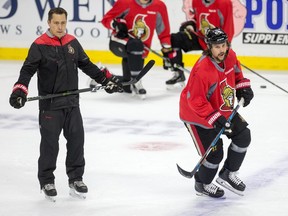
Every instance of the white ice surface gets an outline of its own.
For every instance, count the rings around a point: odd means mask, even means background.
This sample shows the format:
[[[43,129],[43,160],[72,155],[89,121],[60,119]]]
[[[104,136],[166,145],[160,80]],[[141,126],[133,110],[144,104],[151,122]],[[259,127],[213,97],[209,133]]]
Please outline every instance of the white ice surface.
[[[58,194],[56,203],[48,202],[40,192],[37,176],[37,162],[39,154],[38,101],[27,102],[24,108],[18,110],[11,108],[8,102],[12,87],[17,80],[22,63],[2,61],[0,65],[0,82],[1,86],[0,111],[0,216],[7,216],[69,216],[79,215],[88,216],[96,215],[103,216],[204,216],[236,216],[269,215],[288,216],[288,161],[287,118],[288,94],[249,71],[244,70],[245,76],[251,79],[255,97],[249,106],[238,110],[249,123],[252,134],[252,142],[239,175],[248,187],[243,198],[226,190],[226,199],[217,200],[196,196],[194,190],[194,180],[184,178],[177,172],[176,163],[186,170],[192,170],[199,159],[191,138],[178,117],[178,105],[180,90],[167,91],[164,83],[172,74],[159,67],[154,67],[142,80],[148,92],[146,100],[124,94],[107,95],[103,90],[96,93],[81,93],[81,108],[86,133],[85,146],[86,168],[83,181],[90,187],[86,200],[76,200],[68,196],[69,191],[65,171],[66,140],[61,136],[60,141],[60,150],[55,173]],[[272,72],[256,71],[283,88],[288,89],[288,72]],[[37,96],[36,74],[31,81],[29,88],[29,96]],[[87,88],[88,78],[80,71],[80,88]],[[108,67],[114,74],[121,74],[121,65],[112,65]],[[224,139],[225,153],[229,143],[228,139]],[[260,85],[267,85],[266,89],[260,88]]]

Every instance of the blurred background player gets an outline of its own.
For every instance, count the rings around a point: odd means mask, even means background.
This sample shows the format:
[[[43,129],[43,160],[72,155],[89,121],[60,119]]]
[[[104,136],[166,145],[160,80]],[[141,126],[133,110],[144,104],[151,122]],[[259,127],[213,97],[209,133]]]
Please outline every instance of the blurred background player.
[[[203,156],[214,139],[223,127],[225,128],[224,133],[231,142],[228,149],[227,157],[216,181],[221,185],[237,194],[242,195],[246,187],[242,180],[235,174],[240,168],[244,159],[251,140],[250,130],[247,128],[248,124],[237,112],[230,125],[227,121],[233,110],[235,103],[235,95],[239,101],[243,97],[245,108],[250,102],[254,95],[250,85],[250,80],[243,77],[243,75],[240,64],[235,53],[230,47],[227,34],[222,30],[218,28],[212,29],[208,29],[206,38],[207,48],[203,53],[194,66],[189,77],[186,87],[182,91],[180,99],[180,118],[184,123],[190,134],[200,156]],[[195,175],[195,189],[198,195],[205,195],[217,198],[224,196],[224,191],[212,182],[218,170],[219,165],[223,158],[223,140],[220,138]]]
[[[183,11],[185,12],[187,21],[183,23],[180,28],[179,32],[171,34],[171,41],[173,49],[177,54],[174,62],[183,67],[184,65],[183,60],[182,51],[187,52],[194,50],[204,50],[207,48],[206,44],[204,40],[205,32],[210,28],[219,27],[225,31],[228,36],[229,42],[232,42],[232,39],[235,33],[234,31],[233,8],[231,0],[183,0]],[[185,76],[183,71],[175,67],[174,67],[172,63],[170,68],[174,73],[173,77],[165,82],[168,88],[172,88],[174,84],[180,83],[182,86],[185,80]],[[243,10],[237,10],[237,17],[241,12],[241,15]],[[245,22],[245,17],[241,17]],[[240,7],[236,5],[236,9]],[[166,64],[165,60],[163,64]]]
[[[122,63],[123,77],[121,77],[122,81],[128,81],[139,74],[142,69],[144,64],[144,60],[148,55],[155,29],[162,47],[162,51],[168,56],[170,56],[172,62],[174,62],[175,57],[172,55],[177,53],[172,51],[170,39],[170,28],[167,10],[165,3],[160,0],[119,0],[114,3],[112,8],[105,14],[102,20],[102,24],[107,28],[112,30],[112,32],[109,44],[109,49],[117,56],[122,57]],[[141,80],[134,85],[123,87],[125,92],[130,93],[134,92],[145,96],[147,90],[143,87]]]
[[[240,0],[231,0],[233,9],[233,14],[234,32],[234,37],[240,34],[242,31],[244,27],[246,19],[247,11],[246,7],[241,2]],[[185,14],[186,18],[187,21],[192,20],[194,19],[194,15],[192,12],[192,1],[190,0],[183,0],[183,3],[182,10]]]

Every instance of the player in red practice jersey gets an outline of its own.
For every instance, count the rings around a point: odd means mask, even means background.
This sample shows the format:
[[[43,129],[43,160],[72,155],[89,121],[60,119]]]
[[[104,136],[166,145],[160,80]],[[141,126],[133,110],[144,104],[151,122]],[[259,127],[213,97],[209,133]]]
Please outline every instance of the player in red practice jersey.
[[[233,9],[231,0],[191,0],[191,6],[190,10],[191,16],[189,16],[189,20],[183,23],[180,28],[179,32],[171,34],[171,41],[173,49],[177,52],[177,58],[173,61],[179,65],[184,66],[182,58],[182,50],[186,52],[194,50],[204,50],[207,48],[204,39],[205,32],[210,28],[218,27],[224,30],[228,36],[228,39],[231,44],[234,33],[233,13]],[[173,63],[170,68],[174,73],[173,77],[166,81],[167,87],[169,88],[177,83],[183,84],[185,80],[185,76],[183,70],[173,67]],[[165,66],[166,62],[164,60],[164,69],[168,69]]]
[[[107,28],[112,30],[109,46],[110,50],[117,56],[122,57],[123,81],[128,81],[132,78],[138,75],[143,67],[145,57],[147,57],[154,33],[155,29],[161,44],[163,52],[168,53],[172,51],[170,37],[170,28],[167,10],[165,3],[160,0],[118,0],[108,12],[104,16],[101,23]],[[146,91],[143,87],[140,80],[137,84],[123,88],[125,92],[131,93],[133,89],[138,94],[145,95]]]
[[[227,157],[216,181],[220,184],[238,194],[242,195],[245,189],[245,185],[235,174],[239,169],[244,159],[246,152],[251,140],[250,131],[247,127],[247,123],[237,112],[230,125],[227,120],[232,112],[235,101],[235,91],[237,100],[244,99],[244,107],[248,105],[253,97],[253,92],[250,86],[250,80],[243,77],[240,64],[235,53],[230,47],[227,34],[219,28],[207,29],[206,42],[208,47],[197,61],[192,70],[187,84],[181,93],[180,102],[180,118],[184,123],[188,130],[201,157],[224,126],[225,130],[224,133],[231,141],[228,151]],[[195,189],[198,194],[204,194],[213,197],[220,197],[224,195],[224,191],[212,182],[218,170],[218,167],[223,158],[223,142],[220,138],[195,175]]]

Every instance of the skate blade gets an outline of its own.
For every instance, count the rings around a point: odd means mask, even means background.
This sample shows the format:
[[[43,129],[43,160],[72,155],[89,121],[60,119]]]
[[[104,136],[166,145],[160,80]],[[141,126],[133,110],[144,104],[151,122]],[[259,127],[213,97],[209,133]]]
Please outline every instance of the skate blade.
[[[166,84],[166,89],[168,90],[172,90],[183,89],[185,86],[185,82],[177,82],[179,83],[171,84]]]
[[[226,199],[226,196],[224,195],[221,197],[214,197],[204,194],[205,193],[196,192],[196,195],[200,197],[202,197],[214,199]]]
[[[83,200],[86,199],[86,193],[80,193],[78,192],[74,189],[70,188],[69,195],[74,198],[81,199]]]
[[[46,200],[47,200],[51,202],[56,202],[56,196],[49,196],[45,195]]]
[[[244,196],[244,192],[242,191],[237,190],[232,187],[228,182],[219,177],[216,179],[216,181],[217,183],[227,189],[236,194],[240,196]]]

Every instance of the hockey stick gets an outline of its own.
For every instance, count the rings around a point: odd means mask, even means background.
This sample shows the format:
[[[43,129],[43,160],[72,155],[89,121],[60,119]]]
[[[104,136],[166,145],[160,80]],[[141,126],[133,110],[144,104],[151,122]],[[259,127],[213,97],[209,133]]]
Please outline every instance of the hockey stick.
[[[187,178],[192,178],[194,175],[198,170],[211,151],[212,149],[216,144],[220,138],[220,137],[223,133],[225,129],[224,127],[223,127],[214,139],[203,156],[201,158],[198,163],[197,163],[195,167],[191,172],[184,170],[177,164],[176,163],[179,172],[181,175]],[[227,121],[230,122],[232,122],[231,121],[237,112],[241,105],[242,106],[244,102],[244,100],[242,97],[241,99],[229,117]]]
[[[271,84],[275,86],[285,92],[288,93],[288,91],[274,83],[268,79],[264,77],[255,71],[246,66],[241,63],[241,66],[245,68],[251,72],[255,74]]]
[[[48,99],[52,98],[65,96],[82,93],[85,92],[95,91],[106,88],[106,86],[97,86],[93,88],[86,88],[68,92],[61,93],[55,94],[51,94],[43,96],[39,96],[31,97],[27,98],[27,101],[31,101]],[[123,82],[122,85],[125,86],[126,86],[137,83],[150,69],[154,66],[155,62],[154,60],[150,60],[143,68],[139,74],[134,78],[127,82]]]

